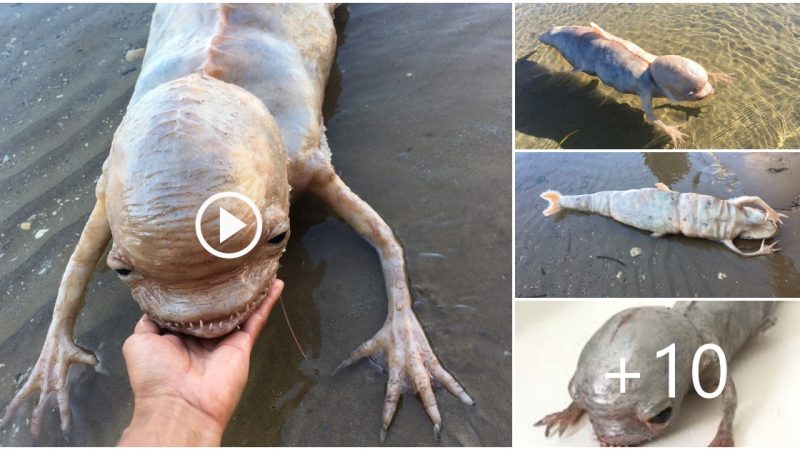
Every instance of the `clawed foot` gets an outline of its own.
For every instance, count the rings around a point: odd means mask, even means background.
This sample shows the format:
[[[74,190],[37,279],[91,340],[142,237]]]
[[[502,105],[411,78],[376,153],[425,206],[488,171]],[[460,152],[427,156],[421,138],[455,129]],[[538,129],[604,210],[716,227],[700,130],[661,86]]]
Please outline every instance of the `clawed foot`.
[[[662,129],[669,137],[671,139],[672,143],[675,148],[684,144],[688,135],[680,131],[680,126],[671,126],[663,125]]]
[[[41,354],[29,377],[23,386],[8,405],[3,416],[0,420],[0,427],[6,424],[14,413],[24,402],[30,396],[38,390],[40,394],[39,400],[33,411],[30,428],[34,439],[38,439],[41,434],[42,415],[51,396],[55,394],[60,412],[61,426],[62,432],[67,436],[70,425],[70,414],[68,396],[67,376],[69,368],[72,363],[79,363],[94,365],[98,362],[93,355],[76,346],[69,335],[56,333],[56,336],[48,336]]]
[[[560,412],[549,414],[533,425],[536,426],[546,426],[545,431],[545,436],[549,437],[552,428],[557,427],[558,436],[562,436],[568,427],[575,424],[581,418],[585,411],[579,407],[573,402],[565,409]]]
[[[719,72],[711,72],[707,75],[712,78],[715,84],[719,84],[721,81],[726,83],[730,82],[735,78],[734,74]]]
[[[779,241],[775,241],[769,245],[765,245],[765,241],[763,239],[759,250],[754,253],[756,255],[768,255],[780,251],[780,248],[775,247]]]
[[[674,125],[675,126],[666,125],[663,121],[659,120],[654,120],[653,124],[663,131],[664,133],[668,135],[672,142],[673,146],[677,148],[678,146],[683,144],[688,136],[688,135],[680,131],[680,126]],[[648,118],[648,120],[652,120],[652,118]]]
[[[785,218],[789,216],[779,213],[773,209],[769,207],[766,211],[764,223],[768,220],[772,221],[776,225],[782,224],[781,218]]]
[[[461,386],[442,366],[434,354],[422,329],[411,309],[404,311],[395,311],[378,333],[360,346],[344,361],[337,368],[334,373],[365,357],[370,357],[383,362],[388,375],[387,385],[382,414],[382,428],[379,436],[383,443],[396,410],[401,393],[406,392],[418,394],[427,414],[434,425],[433,431],[438,440],[442,422],[433,390],[434,386],[443,386],[453,395],[471,406],[474,402]]]

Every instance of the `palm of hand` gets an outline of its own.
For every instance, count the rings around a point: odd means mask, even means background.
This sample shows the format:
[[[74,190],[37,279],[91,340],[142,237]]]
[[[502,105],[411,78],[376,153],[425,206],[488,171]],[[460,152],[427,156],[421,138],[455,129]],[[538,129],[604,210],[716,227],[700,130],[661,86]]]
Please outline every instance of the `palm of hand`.
[[[250,336],[241,330],[220,339],[208,340],[170,334],[135,334],[126,342],[124,350],[130,368],[129,375],[133,390],[139,398],[166,396],[175,397],[175,401],[186,401],[191,406],[209,416],[223,427],[235,408],[247,379],[249,364],[249,350],[252,345]]]

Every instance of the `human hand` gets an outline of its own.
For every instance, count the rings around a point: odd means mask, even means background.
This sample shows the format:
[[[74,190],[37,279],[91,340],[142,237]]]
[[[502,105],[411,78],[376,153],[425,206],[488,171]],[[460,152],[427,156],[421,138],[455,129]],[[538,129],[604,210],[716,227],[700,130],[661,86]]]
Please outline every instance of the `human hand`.
[[[123,345],[123,351],[135,400],[133,419],[117,445],[142,446],[170,446],[220,445],[222,434],[240,399],[247,381],[251,350],[284,286],[283,282],[276,279],[263,302],[239,330],[217,339],[202,339],[170,333],[159,334],[159,327],[145,315],[137,323],[134,332]]]

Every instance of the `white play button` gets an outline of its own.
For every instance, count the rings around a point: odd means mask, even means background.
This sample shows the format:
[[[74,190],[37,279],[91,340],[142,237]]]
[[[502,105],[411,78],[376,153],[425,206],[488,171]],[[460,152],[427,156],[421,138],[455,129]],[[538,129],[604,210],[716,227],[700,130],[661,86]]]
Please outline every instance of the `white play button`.
[[[220,222],[219,229],[219,242],[220,244],[224,242],[229,238],[240,230],[245,228],[246,224],[220,206],[219,211]]]
[[[240,257],[246,254],[254,248],[258,243],[261,236],[263,226],[263,222],[260,211],[254,202],[243,194],[236,192],[221,192],[206,199],[199,209],[196,216],[195,223],[195,230],[198,240],[206,251],[218,257],[226,259],[232,259]],[[250,243],[244,248],[238,251],[229,253],[220,251],[212,247],[206,240],[202,232],[202,218],[207,208],[214,202],[224,198],[233,198],[243,202],[248,206],[254,215],[256,224],[256,228],[255,233]],[[219,207],[219,243],[221,244],[237,233],[248,225],[220,206]]]

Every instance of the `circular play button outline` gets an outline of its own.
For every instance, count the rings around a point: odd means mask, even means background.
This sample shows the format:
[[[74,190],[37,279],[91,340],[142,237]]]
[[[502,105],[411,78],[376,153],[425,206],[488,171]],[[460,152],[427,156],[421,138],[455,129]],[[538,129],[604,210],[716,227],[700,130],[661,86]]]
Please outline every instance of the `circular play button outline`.
[[[199,210],[196,216],[195,225],[195,229],[197,237],[204,249],[215,256],[225,259],[234,259],[243,256],[252,250],[258,244],[262,231],[263,223],[261,215],[257,207],[253,201],[241,193],[230,191],[225,191],[213,195],[204,201]],[[256,218],[257,226],[255,235],[250,243],[243,249],[233,253],[222,252],[213,248],[204,238],[201,227],[202,217],[209,206],[214,202],[223,198],[235,198],[246,203],[253,212]]]

